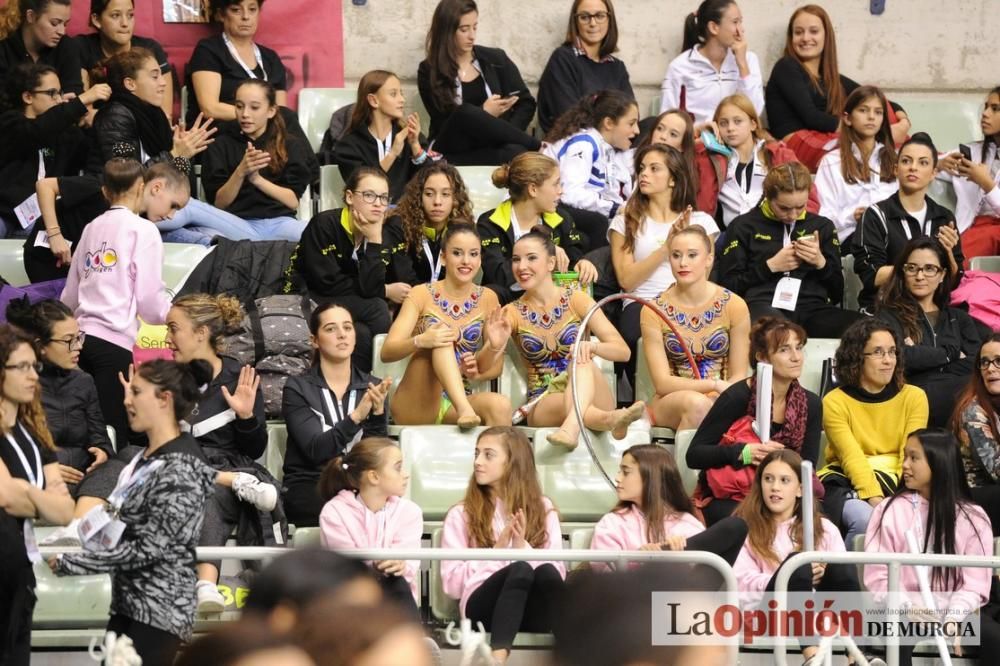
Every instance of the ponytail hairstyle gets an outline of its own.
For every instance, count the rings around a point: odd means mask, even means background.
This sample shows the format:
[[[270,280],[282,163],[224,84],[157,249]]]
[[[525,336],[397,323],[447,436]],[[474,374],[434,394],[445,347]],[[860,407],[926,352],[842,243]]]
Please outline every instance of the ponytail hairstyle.
[[[368,101],[368,96],[376,94],[390,79],[395,78],[398,82],[400,78],[391,71],[375,69],[364,74],[359,83],[357,97],[348,126],[347,132],[352,132],[360,128],[366,128],[371,124],[374,113],[374,109]],[[397,129],[399,128],[399,122],[393,122]]]
[[[620,118],[626,115],[633,106],[637,108],[637,104],[633,98],[618,90],[602,90],[602,91],[586,96],[557,119],[545,139],[549,143],[553,143],[583,130],[591,128],[599,129],[604,119],[609,119],[615,122]]]
[[[683,37],[682,52],[685,52],[697,46],[705,44],[711,36],[709,32],[709,23],[721,24],[724,13],[730,5],[735,4],[735,0],[704,0],[695,12],[690,13],[685,19]]]
[[[236,95],[243,87],[257,87],[263,91],[270,108],[276,109],[276,115],[268,120],[268,125],[264,135],[266,139],[264,150],[270,155],[271,159],[267,169],[271,174],[280,174],[288,163],[288,155],[287,146],[288,134],[285,122],[276,100],[276,90],[269,82],[259,79],[246,79],[236,88]]]
[[[388,178],[385,172],[379,167],[363,165],[354,169],[345,183],[344,189],[342,193],[342,200],[346,202],[346,195],[347,191],[356,192],[362,180],[367,177],[376,177],[388,183]]]
[[[157,395],[170,391],[173,399],[174,416],[178,422],[186,418],[202,397],[201,387],[209,383],[212,378],[212,367],[207,361],[199,360],[183,363],[161,359],[157,359],[141,364],[136,370],[137,375],[157,387]]]
[[[988,136],[984,136],[981,152],[980,162],[986,163],[989,146],[992,143],[1000,152],[1000,133]],[[1000,97],[1000,86],[996,86],[988,93],[986,103],[988,103],[989,97],[994,95]]]
[[[17,406],[17,419],[26,426],[36,440],[41,442],[44,447],[51,451],[55,451],[56,447],[47,425],[46,415],[41,403],[41,387],[40,381],[36,386],[34,397],[30,402],[22,403]],[[8,363],[11,355],[22,345],[28,345],[37,355],[37,350],[33,339],[20,330],[12,326],[4,324],[0,326],[0,385],[8,371],[5,367]],[[4,426],[0,424],[0,430],[7,432]]]
[[[856,130],[846,122],[846,117],[861,104],[873,98],[877,98],[883,110],[882,124],[875,137],[876,141],[883,145],[879,160],[879,179],[883,182],[893,182],[896,177],[895,173],[897,157],[889,119],[889,105],[883,92],[875,86],[860,86],[849,95],[844,105],[843,119],[841,119],[838,143],[841,160],[841,175],[848,184],[868,182],[871,175],[868,161],[858,159],[853,150],[854,144],[859,143],[860,138]]]
[[[689,206],[696,207],[697,181],[691,181],[691,172],[680,153],[673,148],[662,144],[652,144],[640,148],[635,155],[635,173],[637,174],[644,158],[651,153],[657,153],[661,155],[674,183],[671,194],[670,207],[673,211],[683,211]],[[624,208],[624,251],[634,251],[636,238],[649,211],[650,198],[636,187]]]
[[[780,194],[807,191],[812,187],[812,176],[807,167],[796,161],[784,163],[777,167],[770,169],[765,177],[762,189],[764,198],[772,201]]]
[[[20,28],[27,21],[27,12],[32,10],[36,19],[47,11],[50,5],[55,4],[71,7],[71,0],[7,0],[6,4],[0,10],[0,39],[5,39]]]
[[[560,164],[554,159],[539,152],[525,152],[518,155],[508,163],[497,167],[492,173],[491,179],[494,187],[508,190],[512,203],[518,203],[529,198],[528,189],[530,185],[540,186],[554,174]]]
[[[148,184],[154,180],[159,179],[163,179],[170,190],[185,192],[190,196],[190,181],[187,175],[181,172],[171,162],[155,162],[145,169],[143,176],[144,183]]]
[[[32,93],[40,87],[42,78],[48,74],[59,75],[56,69],[48,65],[40,63],[20,63],[9,71],[2,101],[2,111],[14,110],[23,111],[27,105],[23,101],[23,93]]]
[[[461,175],[457,169],[445,161],[431,162],[420,168],[408,182],[396,209],[402,223],[407,250],[416,250],[424,237],[423,229],[429,225],[423,206],[423,192],[428,179],[432,176],[438,174],[444,175],[450,182],[453,201],[452,210],[446,223],[446,227],[458,219],[473,219],[473,212],[470,197]]]
[[[747,115],[750,121],[756,125],[756,129],[752,131],[752,136],[755,142],[764,141],[768,141],[768,136],[763,127],[762,123],[758,114],[752,103],[747,96],[741,93],[737,93],[723,98],[719,103],[713,117],[714,122],[718,124],[723,107],[728,105],[735,107],[740,111]],[[772,166],[772,157],[770,151],[766,150],[761,150],[761,157],[768,171]]]
[[[919,236],[907,242],[896,258],[890,278],[879,290],[876,302],[876,312],[886,311],[894,315],[900,323],[904,336],[912,339],[918,346],[922,340],[922,323],[924,315],[920,305],[907,286],[903,266],[910,261],[909,256],[917,250],[928,250],[934,253],[942,268],[941,280],[933,295],[933,301],[936,307],[943,312],[949,307],[952,278],[951,266],[948,253],[936,238],[925,236]],[[903,359],[900,353],[897,362]]]
[[[599,59],[603,60],[617,51],[618,29],[615,11],[611,0],[602,0],[608,15],[608,30],[599,47],[598,54]],[[577,17],[579,7],[583,0],[574,0],[569,17],[566,36],[563,44],[578,48],[580,44],[580,35]]]
[[[826,113],[839,117],[843,110],[845,94],[840,77],[834,28],[828,13],[821,6],[814,4],[807,4],[795,10],[788,22],[784,56],[794,59],[808,76],[811,84],[816,91],[827,97]],[[824,49],[820,58],[819,75],[815,75],[805,66],[795,51],[793,44],[794,24],[797,17],[804,12],[819,18],[822,23],[824,32]]]
[[[983,375],[979,365],[986,345],[1000,343],[1000,333],[995,332],[985,337],[975,355],[974,370],[968,383],[961,393],[956,403],[951,419],[950,424],[959,441],[963,452],[972,456],[971,446],[968,435],[965,429],[964,413],[968,407],[974,403],[985,413],[990,435],[995,443],[1000,441],[1000,396],[995,396],[987,389]]]
[[[135,80],[148,60],[157,60],[152,52],[142,47],[134,47],[129,50],[117,53],[103,60],[90,70],[89,77],[92,85],[100,83],[108,83],[115,95],[134,94],[124,86],[125,79],[130,78]]]
[[[774,515],[765,503],[762,482],[765,471],[772,462],[780,461],[790,467],[797,481],[801,483],[802,457],[792,449],[785,448],[770,452],[759,465],[748,496],[737,508],[733,515],[740,517],[746,522],[748,529],[748,541],[751,551],[766,562],[776,566],[780,565],[781,561],[773,548],[777,534],[777,524]],[[793,523],[790,533],[794,550],[801,550],[805,547],[802,498],[797,498],[795,504]],[[818,500],[814,497],[812,510],[814,515],[813,536],[814,543],[819,547],[824,538],[824,531],[821,508]]]
[[[45,299],[32,304],[26,296],[18,299],[14,299],[9,302],[6,309],[6,318],[8,323],[34,339],[37,347],[45,346],[52,341],[52,331],[54,324],[74,317],[72,310],[61,301],[54,299]]]
[[[113,158],[104,164],[102,192],[106,200],[112,205],[131,190],[139,182],[145,183],[143,166],[138,161],[128,158]]]
[[[350,311],[344,306],[332,301],[328,301],[315,307],[309,317],[308,325],[310,333],[313,338],[317,338],[319,333],[322,322],[322,316],[326,311],[337,308],[346,312],[353,328],[354,323],[353,316]],[[321,358],[321,351],[317,346],[313,351],[312,364],[314,366],[319,365]]]
[[[224,351],[225,337],[241,330],[243,320],[245,315],[244,310],[238,299],[225,293],[216,295],[201,293],[182,295],[173,301],[172,307],[182,310],[191,321],[194,329],[205,327],[208,331],[210,344],[214,352],[218,354]]]
[[[971,524],[972,520],[970,513],[983,510],[974,504],[961,461],[959,445],[951,431],[941,428],[922,428],[908,434],[907,439],[914,438],[920,442],[931,474],[927,521],[923,528],[923,552],[935,554],[956,554],[956,527],[960,512]],[[961,568],[933,567],[930,587],[935,591],[953,591],[962,586],[964,580]],[[887,499],[885,509],[881,514],[878,527],[873,536],[879,532],[890,504],[906,494],[914,493],[901,482],[894,495]],[[985,553],[992,553],[992,540],[988,537],[984,544],[982,534],[976,534]]]
[[[542,245],[548,257],[556,257],[556,247],[553,237],[552,230],[544,224],[535,224],[528,232],[524,234],[515,242],[515,246],[525,240],[530,239],[534,240],[542,244]]]
[[[642,505],[641,509],[646,521],[646,538],[649,543],[659,543],[665,540],[664,521],[669,516],[682,513],[692,513],[693,506],[684,489],[677,465],[673,455],[661,446],[650,444],[633,445],[622,454],[629,455],[636,461],[642,484]],[[620,501],[612,511],[625,514],[632,506],[633,501]]]
[[[366,437],[357,442],[350,450],[332,459],[323,470],[319,483],[319,493],[324,503],[332,499],[343,490],[360,491],[364,474],[369,471],[378,471],[384,465],[383,451],[389,448],[398,448],[398,443],[385,437]]]
[[[508,460],[502,483],[500,495],[508,512],[524,509],[526,519],[525,540],[534,548],[550,547],[545,523],[548,511],[545,507],[530,442],[520,429],[509,426],[493,426],[481,432],[477,439],[477,446],[486,437],[497,439],[506,451]],[[471,547],[491,548],[496,544],[493,525],[497,498],[490,486],[480,486],[472,474],[463,501]]]
[[[433,103],[446,113],[457,107],[455,80],[458,76],[457,51],[455,44],[455,36],[463,16],[472,12],[479,12],[475,0],[440,0],[433,14],[431,24],[425,39],[426,58],[429,66],[430,90]]]

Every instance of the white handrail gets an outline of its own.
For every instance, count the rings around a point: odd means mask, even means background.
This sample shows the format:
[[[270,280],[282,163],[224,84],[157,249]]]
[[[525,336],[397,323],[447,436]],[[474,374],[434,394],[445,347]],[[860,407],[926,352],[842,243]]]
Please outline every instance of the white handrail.
[[[840,552],[806,551],[794,554],[786,560],[776,574],[774,592],[777,605],[776,611],[781,612],[787,607],[788,583],[795,570],[804,565],[816,562],[846,564],[886,564],[888,569],[887,588],[890,592],[890,598],[898,593],[900,569],[902,565],[924,565],[934,567],[973,567],[994,569],[1000,567],[1000,557],[984,556],[962,556],[938,554],[924,554],[873,552]],[[898,636],[890,636],[887,645],[887,666],[898,666]],[[774,653],[777,666],[788,666],[787,655],[787,647],[784,641],[777,641],[774,648]]]

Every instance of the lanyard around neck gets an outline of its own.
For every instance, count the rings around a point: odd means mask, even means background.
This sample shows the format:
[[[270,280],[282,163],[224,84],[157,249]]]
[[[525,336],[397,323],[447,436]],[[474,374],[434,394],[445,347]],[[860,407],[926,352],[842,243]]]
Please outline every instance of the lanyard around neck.
[[[232,57],[240,66],[245,72],[249,78],[254,79],[260,78],[255,73],[253,69],[248,67],[241,58],[231,40],[227,34],[223,33],[223,40]],[[264,82],[268,80],[267,72],[264,66],[260,50],[258,45],[254,42],[253,47],[255,58],[255,66],[260,66]]]
[[[40,489],[44,487],[43,467],[40,452],[37,445],[20,423],[16,423],[28,443],[35,461],[35,467],[30,466],[27,458],[11,433],[6,433],[6,438],[9,443],[18,457],[22,467],[28,477],[28,481]]]

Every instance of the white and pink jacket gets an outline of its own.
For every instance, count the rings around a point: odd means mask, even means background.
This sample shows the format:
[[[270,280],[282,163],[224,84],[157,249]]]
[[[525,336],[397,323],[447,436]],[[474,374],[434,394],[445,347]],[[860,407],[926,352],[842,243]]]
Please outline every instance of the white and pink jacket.
[[[906,536],[907,530],[913,530],[919,546],[923,547],[929,507],[927,500],[915,492],[908,492],[891,502],[882,502],[874,511],[869,521],[865,539],[865,552],[882,552],[911,553]],[[989,600],[992,569],[967,567],[959,569],[963,580],[957,589],[944,592],[933,590],[939,608],[947,607],[951,611],[945,618],[949,621],[958,621],[981,607]],[[978,505],[966,504],[956,508],[955,542],[957,555],[980,556],[992,556],[993,534],[990,520]],[[881,602],[888,594],[888,569],[886,565],[870,564],[864,566],[864,585]],[[905,602],[921,603],[916,567],[904,565],[901,569],[900,582]],[[933,576],[928,569],[928,579]]]
[[[609,512],[596,524],[590,548],[594,550],[610,550],[614,551],[637,550],[650,541],[647,536],[646,518],[643,512],[633,504],[626,510]],[[665,517],[663,527],[665,536],[681,536],[688,538],[705,530],[704,525],[690,513],[673,513]],[[606,570],[610,568],[607,563],[591,563],[593,570]],[[640,563],[631,563],[630,568],[636,568]]]
[[[773,549],[778,559],[777,564],[766,560],[751,549],[749,538],[744,544],[733,567],[740,591],[741,602],[749,606],[756,605],[762,597],[770,581],[782,562],[791,554],[799,551],[793,542],[791,534],[794,517],[778,525]],[[817,550],[832,552],[842,552],[846,550],[841,534],[834,524],[825,518],[821,518],[824,535],[821,543],[815,545]]]
[[[82,331],[131,351],[135,342],[139,325],[137,315],[150,324],[163,324],[172,302],[162,282],[163,247],[159,231],[153,223],[120,206],[114,206],[85,227],[77,247],[73,248],[72,261],[61,299],[73,311]]]
[[[444,591],[447,595],[460,601],[460,608],[464,618],[467,600],[491,575],[509,565],[512,561],[484,561],[446,560],[441,562],[441,572]],[[476,544],[472,544],[463,503],[450,508],[445,518],[443,528],[442,547],[454,549],[477,548]],[[558,514],[548,497],[543,497],[546,514],[545,523],[548,540],[543,549],[562,550],[562,533]],[[508,511],[497,499],[493,521],[494,538],[498,538],[507,521]],[[565,562],[547,562],[543,560],[528,562],[534,568],[546,564],[552,564],[564,579],[566,574]],[[528,544],[527,549],[533,548]]]
[[[352,490],[342,490],[323,507],[319,519],[323,547],[331,550],[373,548],[388,548],[409,549],[420,548],[423,531],[423,514],[419,506],[405,498],[391,497],[380,511],[371,511]],[[406,567],[403,575],[409,584],[418,604],[416,581],[420,566],[419,560],[406,561]]]

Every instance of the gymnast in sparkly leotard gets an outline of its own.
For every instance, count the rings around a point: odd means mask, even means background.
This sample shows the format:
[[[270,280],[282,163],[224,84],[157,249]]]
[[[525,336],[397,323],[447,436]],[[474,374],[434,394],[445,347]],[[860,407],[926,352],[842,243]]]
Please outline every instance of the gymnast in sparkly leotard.
[[[580,333],[579,324],[595,302],[585,293],[556,287],[550,276],[555,267],[555,247],[548,229],[538,226],[515,242],[512,255],[513,274],[523,292],[522,297],[504,307],[504,315],[510,326],[512,337],[528,373],[528,404],[534,403],[528,416],[528,426],[559,428],[547,437],[551,443],[573,448],[578,444],[579,426],[574,412],[571,389],[562,382],[570,362],[573,345]],[[582,345],[578,365],[577,387],[586,427],[599,431],[612,431],[616,438],[623,438],[628,424],[642,416],[644,405],[638,402],[627,409],[616,409],[611,391],[593,359],[596,355],[611,361],[627,361],[630,352],[621,336],[599,310],[590,320],[590,327],[599,339],[591,339]]]
[[[444,280],[414,287],[408,295],[387,336],[381,351],[382,362],[391,362],[411,357],[390,406],[394,421],[399,425],[456,424],[463,429],[481,425],[510,425],[512,409],[508,398],[488,391],[472,391],[472,384],[498,377],[502,368],[504,346],[510,330],[501,316],[497,298],[491,290],[473,284],[480,267],[480,239],[474,225],[454,221],[448,226],[441,243],[445,273]]]
[[[684,345],[657,314],[645,307],[640,315],[643,348],[647,367],[656,393],[649,402],[652,424],[679,430],[697,428],[720,393],[734,382],[746,378],[749,366],[750,322],[748,307],[741,297],[707,280],[713,259],[713,242],[702,228],[693,225],[675,231],[668,237],[670,266],[676,281],[653,300],[680,333]],[[696,379],[684,350],[685,346],[691,352],[702,378]]]

